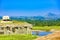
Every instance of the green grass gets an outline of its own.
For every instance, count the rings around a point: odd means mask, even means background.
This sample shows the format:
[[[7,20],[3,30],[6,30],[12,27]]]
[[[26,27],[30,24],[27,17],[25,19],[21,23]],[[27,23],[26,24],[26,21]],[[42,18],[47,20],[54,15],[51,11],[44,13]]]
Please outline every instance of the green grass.
[[[51,29],[60,30],[60,26],[48,26],[50,27],[46,26],[42,27],[40,26],[36,26],[32,28],[34,29],[32,30],[41,30],[50,31]]]
[[[30,35],[26,35],[22,34],[24,35],[0,35],[0,40],[32,40],[38,37],[36,36]]]

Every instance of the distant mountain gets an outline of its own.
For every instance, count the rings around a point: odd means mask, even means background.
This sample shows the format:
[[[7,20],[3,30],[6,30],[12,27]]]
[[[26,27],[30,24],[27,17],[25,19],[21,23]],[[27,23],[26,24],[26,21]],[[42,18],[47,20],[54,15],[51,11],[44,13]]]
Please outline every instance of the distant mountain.
[[[46,19],[42,16],[34,16],[33,19],[38,20],[43,20]]]
[[[60,17],[55,14],[50,12],[45,16],[47,17],[43,16],[11,16],[10,18],[13,20],[47,20],[54,19],[55,20],[59,18]],[[2,16],[0,16],[0,19],[2,19]]]
[[[49,14],[48,12],[46,19],[54,19],[54,20],[58,19],[58,16],[55,14],[50,12]]]
[[[26,16],[21,16],[17,17],[9,17],[13,20],[21,20],[19,19],[28,20],[26,19],[33,20],[42,20],[46,19],[42,16],[28,16],[30,17]]]

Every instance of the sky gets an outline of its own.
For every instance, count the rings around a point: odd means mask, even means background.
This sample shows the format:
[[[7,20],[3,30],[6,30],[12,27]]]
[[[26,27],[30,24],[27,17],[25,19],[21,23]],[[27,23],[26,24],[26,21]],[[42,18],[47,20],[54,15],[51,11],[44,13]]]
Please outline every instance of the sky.
[[[12,16],[45,16],[50,12],[54,13],[55,14],[60,16],[60,0],[0,0],[0,16],[7,16],[5,15]]]

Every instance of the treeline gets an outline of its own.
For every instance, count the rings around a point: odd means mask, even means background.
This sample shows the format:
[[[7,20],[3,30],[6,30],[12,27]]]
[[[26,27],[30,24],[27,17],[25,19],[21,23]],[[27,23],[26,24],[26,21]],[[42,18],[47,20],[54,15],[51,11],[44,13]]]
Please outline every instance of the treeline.
[[[26,20],[22,19],[18,20],[19,21],[23,21],[33,24],[35,26],[60,26],[60,18],[56,20],[37,20],[25,19]]]
[[[34,26],[60,26],[60,18],[56,19],[47,19],[49,20],[43,19],[39,17],[35,18],[37,17],[33,18],[35,19],[31,18],[29,20],[29,17],[20,17],[22,18],[18,17],[19,18],[15,17],[11,17],[11,20],[14,20],[27,22],[33,25]],[[0,17],[1,20],[3,18],[1,17]]]

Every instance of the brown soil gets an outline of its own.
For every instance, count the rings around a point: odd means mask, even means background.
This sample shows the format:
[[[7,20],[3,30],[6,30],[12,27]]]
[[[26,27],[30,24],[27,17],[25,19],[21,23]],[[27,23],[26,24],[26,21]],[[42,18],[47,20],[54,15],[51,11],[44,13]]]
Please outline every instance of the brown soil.
[[[34,40],[60,40],[60,31],[57,31],[53,33],[46,36],[40,37]]]

